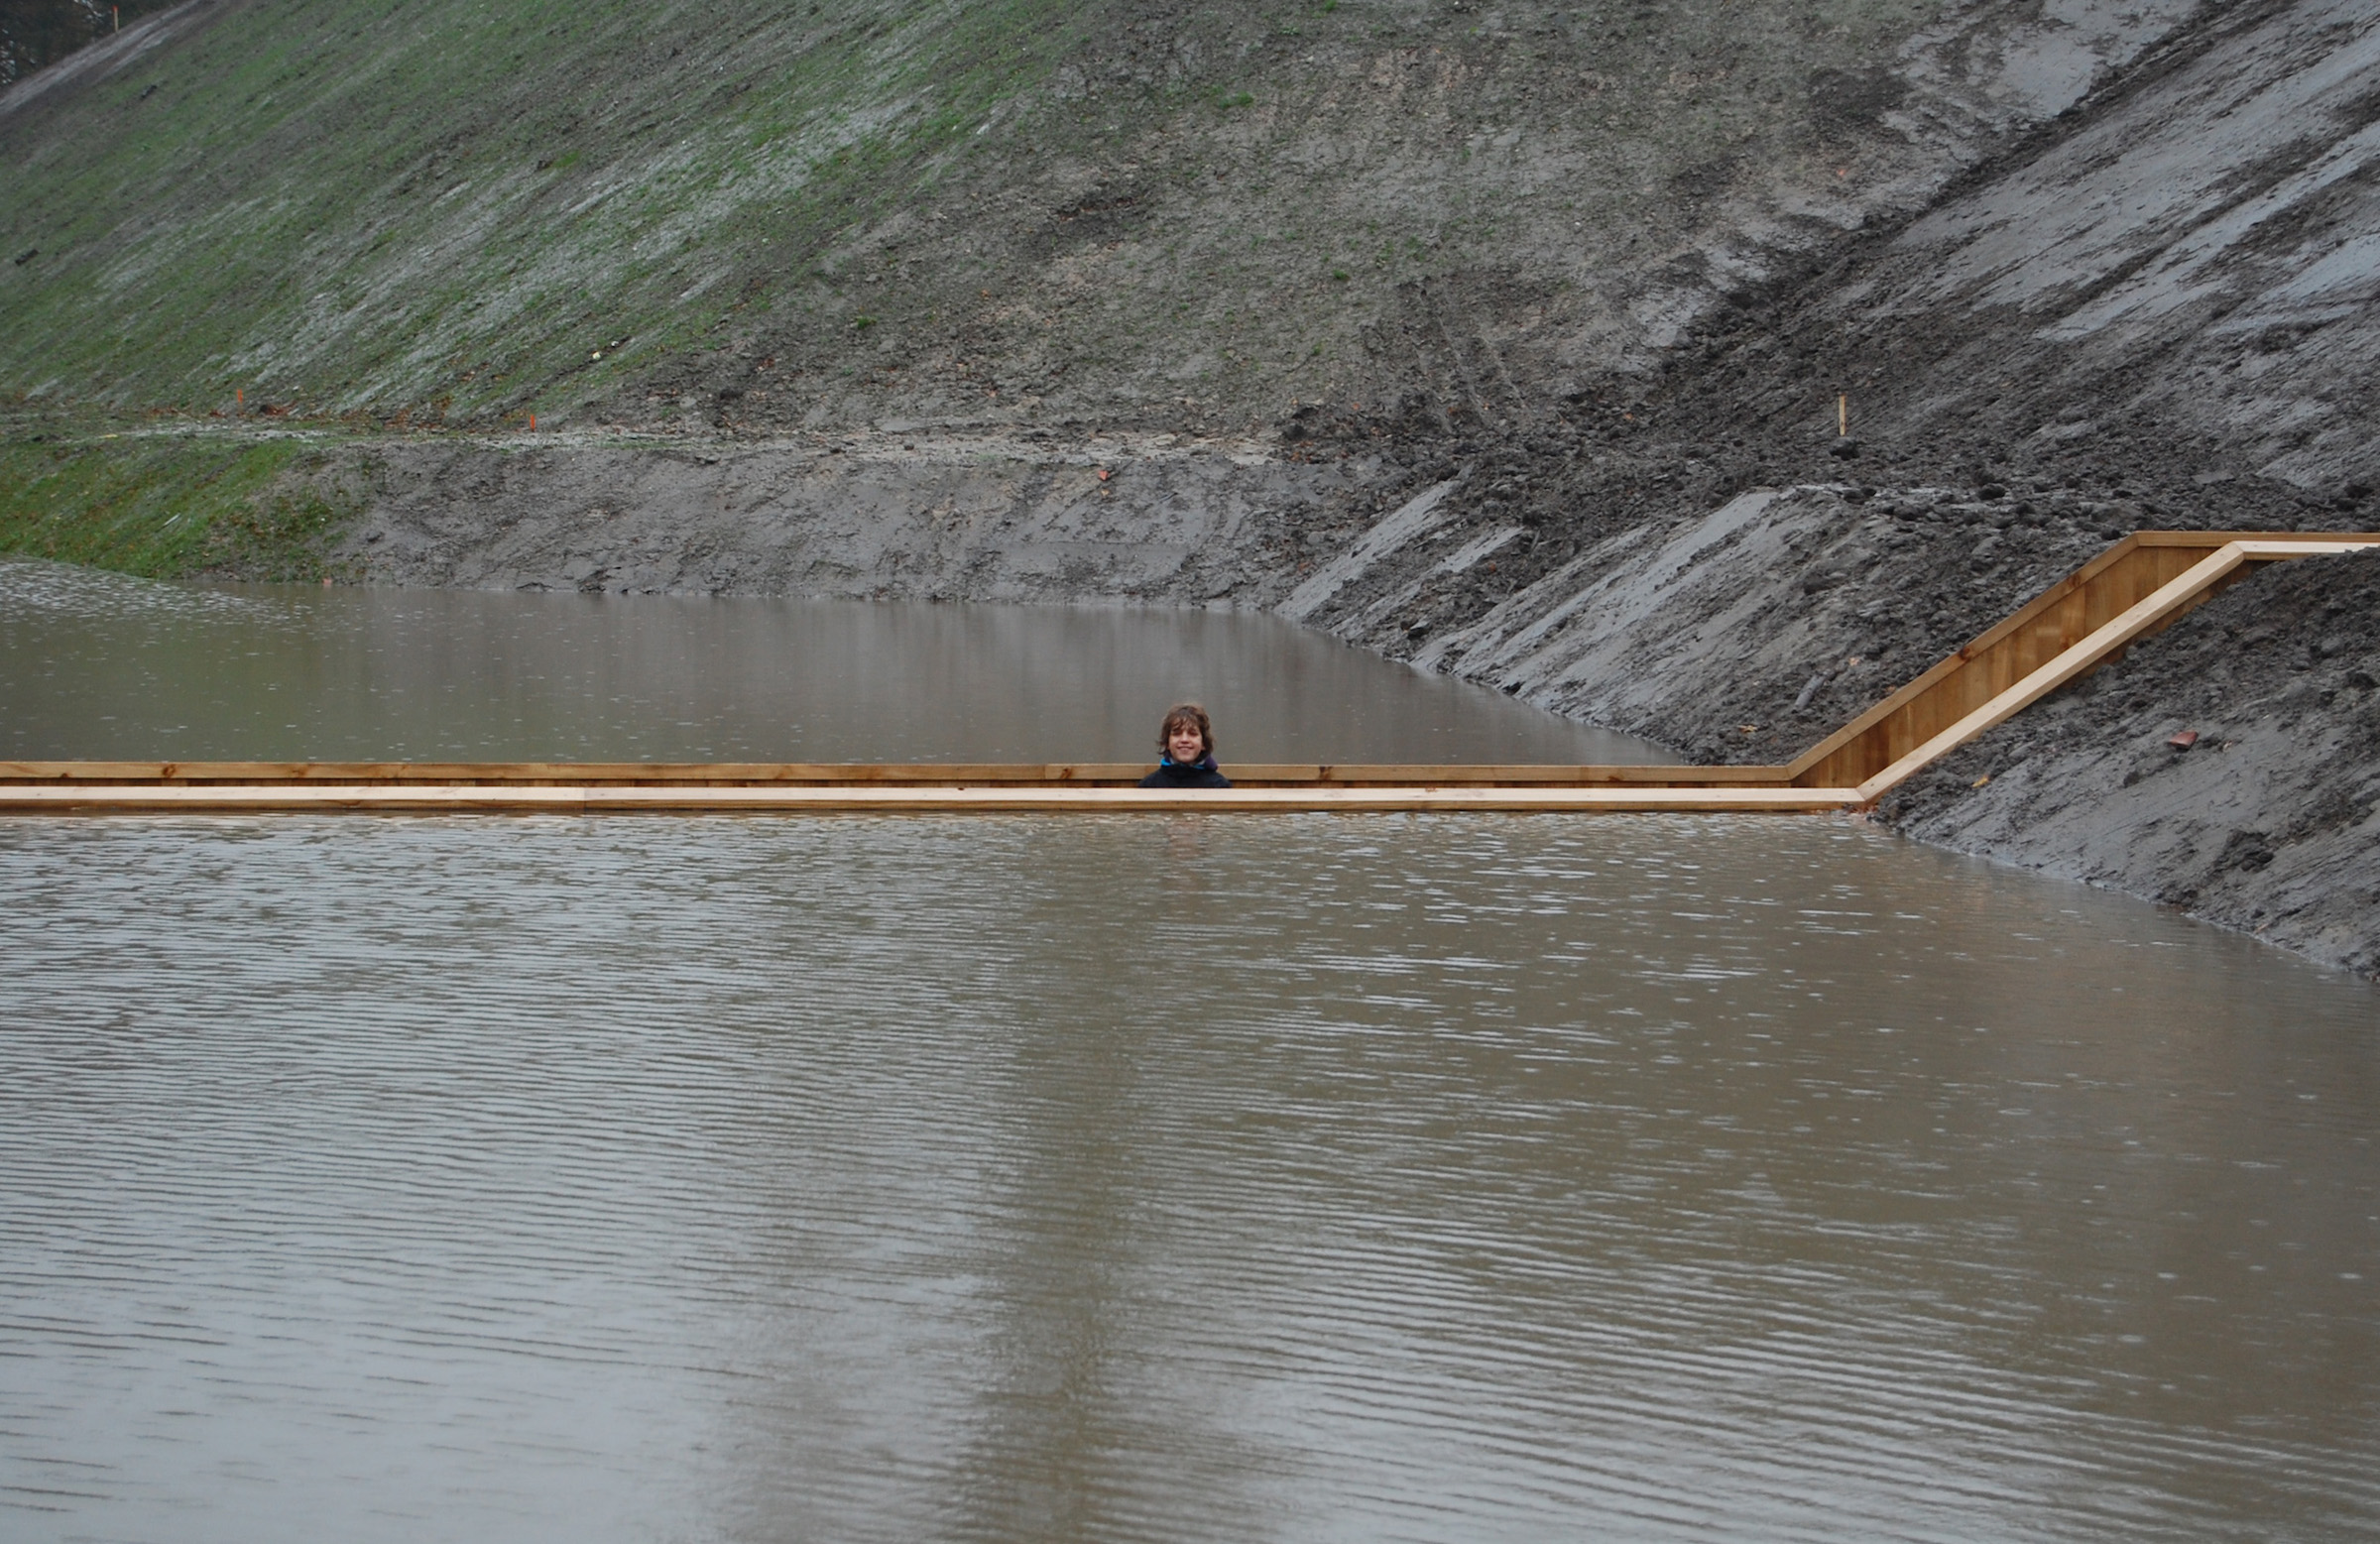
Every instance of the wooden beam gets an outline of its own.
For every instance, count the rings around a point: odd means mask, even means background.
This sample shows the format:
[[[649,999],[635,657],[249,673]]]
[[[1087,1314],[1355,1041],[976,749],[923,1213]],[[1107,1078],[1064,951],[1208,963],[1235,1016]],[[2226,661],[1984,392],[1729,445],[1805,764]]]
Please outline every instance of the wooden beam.
[[[1859,785],[1861,797],[1870,801],[1949,753],[2082,674],[2175,610],[2195,601],[2209,587],[2248,560],[2243,543],[2233,542],[2217,549],[2083,640],[1917,747]]]
[[[1988,702],[2198,563],[2204,554],[2238,544],[2256,562],[2351,550],[2380,543],[2380,534],[2324,533],[2247,534],[2152,531],[2125,537],[1799,756],[1788,767],[1789,777],[1801,782],[1833,785],[1863,781]],[[2205,586],[2187,604],[2167,611],[2131,637],[2145,638],[2245,573],[2233,567]]]
[[[562,814],[678,812],[779,814],[839,812],[919,813],[1144,813],[1621,812],[1812,813],[1852,808],[1861,801],[1855,790],[1773,787],[1375,787],[1243,788],[1184,791],[1066,786],[717,785],[546,785],[230,783],[77,784],[0,786],[0,814],[454,813]]]
[[[1149,772],[1151,764],[459,764],[177,762],[0,762],[0,784],[132,783],[533,784],[742,785],[966,784],[1001,783],[1130,786]],[[1530,786],[1654,785],[1754,785],[1784,782],[1783,769],[1772,766],[1635,766],[1373,764],[1368,765],[1233,764],[1225,770],[1242,786],[1403,786],[1423,783]]]

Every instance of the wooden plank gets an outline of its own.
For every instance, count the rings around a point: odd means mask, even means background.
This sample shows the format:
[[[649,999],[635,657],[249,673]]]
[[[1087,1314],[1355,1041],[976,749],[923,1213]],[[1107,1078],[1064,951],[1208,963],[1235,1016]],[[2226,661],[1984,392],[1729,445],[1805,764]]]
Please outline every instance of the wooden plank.
[[[307,763],[209,762],[168,763],[0,761],[0,781],[32,781],[326,782],[649,783],[1000,781],[1054,782],[1137,780],[1151,764],[829,764]]]
[[[1147,813],[1634,812],[1813,813],[1856,807],[1860,797],[1850,788],[1466,787],[1230,789],[1181,792],[1117,788],[1038,786],[936,787],[854,784],[839,786],[423,785],[217,784],[154,783],[137,785],[23,785],[0,788],[0,814],[469,813]]]
[[[2246,557],[2258,562],[2290,559],[2314,555],[2340,555],[2380,546],[2380,534],[2281,534],[2281,537],[2264,534],[2251,534],[2238,537],[2236,543]]]
[[[382,764],[0,762],[0,783],[85,782],[375,784],[601,784],[806,785],[1017,783],[1075,785],[1130,785],[1149,772],[1149,764]],[[1782,783],[1783,768],[1761,767],[1377,764],[1373,765],[1239,764],[1225,770],[1245,786],[1467,784],[1556,786],[1611,784],[1695,785]]]
[[[2205,587],[2249,560],[2237,542],[2206,556],[2076,647],[1910,751],[1857,787],[1862,798],[1871,801],[1933,762],[2085,672],[2175,609],[2198,601]]]
[[[2210,551],[2241,543],[2257,561],[2357,549],[2380,543],[2380,534],[2321,533],[2234,534],[2144,531],[2126,537],[1788,764],[1789,775],[1802,784],[1857,783],[1881,771],[1999,695],[2200,562]],[[2213,581],[2195,600],[2169,610],[2134,637],[2150,637],[2245,574],[2234,570]]]
[[[1531,765],[1335,764],[1318,769],[1320,776],[1308,779],[1281,774],[1288,770],[1253,764],[1225,766],[1223,770],[1240,785],[1315,781],[1338,785],[1465,784],[1470,783],[1524,785],[1665,784],[1680,785],[1783,783],[1783,768],[1772,766],[1620,765],[1603,766]]]
[[[1943,704],[1926,701],[1940,690],[1973,691],[1976,682],[1953,683],[2010,634],[2074,594],[2083,593],[2093,580],[2130,560],[2141,543],[2127,536],[1874,705],[1789,763],[1789,774],[1801,781],[1832,780],[1827,774],[1845,762],[1874,761],[1861,774],[1881,767],[1890,756],[1879,757],[1896,733],[1889,722],[1907,713],[1911,720],[1899,726],[1899,735],[1925,738],[1941,726],[1925,722],[1929,713],[1941,714]],[[1877,743],[1870,748],[1858,745],[1873,734]],[[1952,712],[1941,719],[1947,723],[1959,715]]]

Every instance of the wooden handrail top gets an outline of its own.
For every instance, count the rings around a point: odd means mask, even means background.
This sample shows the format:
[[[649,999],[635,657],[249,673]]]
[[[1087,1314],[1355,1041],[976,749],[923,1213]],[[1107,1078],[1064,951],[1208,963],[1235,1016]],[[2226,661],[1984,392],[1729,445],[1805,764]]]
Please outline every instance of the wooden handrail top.
[[[371,785],[448,784],[657,785],[761,786],[766,785],[1129,785],[1139,781],[1153,763],[1003,764],[781,764],[362,763],[0,761],[0,786],[72,783],[208,785],[282,783]],[[1366,764],[1229,764],[1224,770],[1240,786],[1665,786],[1783,785],[1787,780],[1782,767]]]
[[[1734,812],[1752,814],[1820,813],[1856,807],[1860,795],[1849,788],[1601,786],[1313,786],[1181,790],[1080,785],[612,785],[281,784],[76,784],[0,787],[0,814],[240,814],[257,813],[508,814],[695,813],[728,814],[873,813],[1464,813]]]

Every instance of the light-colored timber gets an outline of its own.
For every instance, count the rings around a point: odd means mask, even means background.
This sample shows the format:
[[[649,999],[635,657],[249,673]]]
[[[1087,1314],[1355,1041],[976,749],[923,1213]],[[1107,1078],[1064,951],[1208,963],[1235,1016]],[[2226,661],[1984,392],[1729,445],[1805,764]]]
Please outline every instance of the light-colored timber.
[[[2127,631],[2092,656],[2090,666],[2166,627],[2249,573],[2245,565],[2380,545],[2380,534],[2144,531],[2127,536],[1799,757],[1785,770],[1790,779],[1804,785],[1862,785],[1893,768],[2086,640],[2102,640],[2106,628],[2122,616],[2134,618]],[[2136,608],[2215,555],[2236,545],[2240,556],[2142,621]]]
[[[32,784],[340,784],[743,786],[935,786],[1010,785],[1129,788],[1149,771],[1149,764],[470,764],[188,762],[0,762],[0,797],[11,787]],[[1769,785],[1779,781],[1778,769],[1758,767],[1382,764],[1378,765],[1234,764],[1229,772],[1242,787],[1342,787],[1437,785],[1538,787]]]
[[[1261,813],[1312,812],[1698,812],[1812,813],[1856,807],[1857,790],[1789,787],[1325,786],[1167,791],[1113,786],[811,784],[753,785],[503,784],[149,783],[17,786],[0,790],[0,807],[19,813],[333,812],[429,813],[481,812],[536,813],[1053,812],[1057,811]]]
[[[2320,553],[2341,553],[2380,543],[2372,538],[2327,541],[2233,539],[2213,549],[2156,589],[1894,760],[1857,785],[1862,801],[1870,801],[1941,757],[2098,666],[2138,640],[2158,632],[2246,574],[2251,564]],[[1831,758],[1822,767],[1841,765]]]
[[[2380,534],[2147,532],[2129,535],[1786,766],[1661,766],[1233,764],[1234,789],[1172,792],[1134,788],[1147,764],[472,764],[200,762],[0,762],[0,814],[353,812],[365,813],[848,812],[1654,812],[1809,813],[1861,808],[1938,759],[2156,633],[2268,561],[2380,547]]]

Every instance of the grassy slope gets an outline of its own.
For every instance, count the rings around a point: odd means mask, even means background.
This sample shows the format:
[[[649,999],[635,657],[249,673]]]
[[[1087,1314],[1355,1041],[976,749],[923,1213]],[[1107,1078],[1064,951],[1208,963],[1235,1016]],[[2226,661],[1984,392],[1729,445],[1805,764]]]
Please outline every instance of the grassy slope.
[[[124,434],[85,422],[76,430],[50,419],[36,430],[0,442],[0,550],[160,577],[206,570],[277,579],[307,579],[332,575],[336,566],[324,558],[327,541],[358,507],[353,495],[315,486],[301,475],[320,466],[320,452],[293,436],[266,439],[191,431]]]
[[[776,421],[1027,413],[1248,412],[1363,386],[1379,369],[1364,346],[1425,279],[1456,297],[1455,330],[1546,340],[1532,369],[1591,366],[1627,341],[1642,282],[1744,200],[1833,189],[1830,171],[1890,176],[1890,137],[1831,114],[1823,87],[1889,57],[1938,0],[1591,0],[1572,6],[1350,0],[1301,7],[1021,0],[875,5],[833,0],[754,14],[608,0],[324,0],[298,8],[227,0],[212,23],[56,104],[0,120],[12,195],[0,207],[0,243],[38,258],[0,266],[0,389],[18,397],[203,412],[246,396],[306,411],[489,424],[525,414],[713,417],[726,385],[737,416]]]
[[[43,255],[7,272],[0,371],[18,388],[139,406],[225,407],[234,389],[311,409],[432,409],[479,416],[586,396],[717,323],[739,255],[769,239],[744,221],[758,207],[781,224],[816,218],[892,141],[942,131],[1039,69],[1065,34],[1062,8],[1028,0],[972,8],[919,8],[894,23],[797,8],[730,33],[715,10],[635,5],[322,2],[301,7],[240,5],[180,46],[156,53],[30,125],[1,125],[17,190],[5,213],[8,249]],[[631,346],[597,369],[587,356],[626,333]]]

